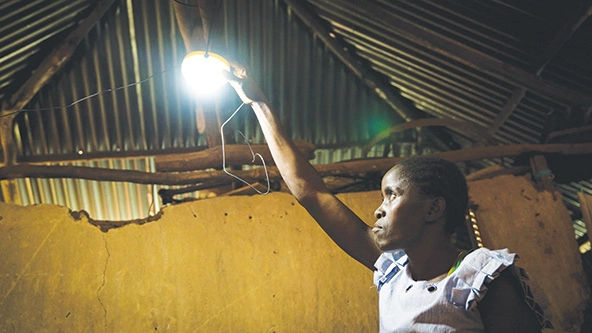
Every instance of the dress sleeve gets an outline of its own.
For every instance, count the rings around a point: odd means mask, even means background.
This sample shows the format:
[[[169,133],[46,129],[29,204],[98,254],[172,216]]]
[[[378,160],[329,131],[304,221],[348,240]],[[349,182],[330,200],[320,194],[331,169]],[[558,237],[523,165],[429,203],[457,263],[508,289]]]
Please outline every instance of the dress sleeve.
[[[487,285],[496,278],[500,276],[501,272],[507,269],[511,272],[513,276],[519,280],[525,297],[525,301],[528,305],[535,313],[542,328],[552,328],[550,321],[545,315],[549,312],[544,310],[548,308],[548,303],[544,295],[537,295],[537,300],[533,295],[531,285],[533,281],[529,279],[527,272],[514,264],[518,256],[505,249],[495,251],[482,248],[476,250],[465,258],[455,273],[455,286],[452,290],[451,297],[451,302],[458,306],[462,306],[468,311],[476,308],[478,304],[485,296],[487,292]]]
[[[487,284],[499,276],[502,271],[513,264],[516,257],[514,253],[509,253],[507,249],[494,251],[482,248],[474,251],[465,258],[457,270],[453,274],[457,275],[455,280],[457,281],[456,286],[453,290],[453,304],[462,305],[458,303],[463,302],[466,310],[471,310],[475,308],[480,300],[484,298],[487,292]]]

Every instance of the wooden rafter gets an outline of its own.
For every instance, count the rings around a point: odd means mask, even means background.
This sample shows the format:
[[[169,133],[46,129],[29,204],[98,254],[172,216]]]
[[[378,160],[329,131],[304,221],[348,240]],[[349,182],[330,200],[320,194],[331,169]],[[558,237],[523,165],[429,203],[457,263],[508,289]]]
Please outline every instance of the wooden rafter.
[[[170,0],[173,1],[176,19],[179,26],[186,50],[188,53],[193,51],[204,50],[208,47],[208,40],[211,36],[210,31],[213,26],[216,13],[216,1],[210,0],[186,0],[182,2]],[[221,139],[218,131],[219,127],[219,117],[220,111],[214,102],[201,101],[196,107],[196,125],[199,133],[205,134],[207,143],[209,147],[213,147],[221,145]]]
[[[251,164],[256,162],[260,164],[260,160],[256,159],[254,155],[259,153],[266,165],[273,165],[273,160],[271,154],[267,145],[241,145],[235,144],[233,145],[225,145],[225,150],[223,151],[221,146],[211,148],[197,152],[184,154],[166,155],[155,156],[155,167],[157,171],[164,172],[174,172],[194,170],[202,170],[210,168],[221,168],[224,154],[226,166]],[[305,141],[296,141],[295,143],[300,152],[309,159],[313,158],[314,145]]]
[[[363,148],[362,155],[366,157],[372,147],[392,134],[406,130],[416,128],[432,126],[444,126],[458,128],[470,133],[475,134],[492,143],[497,143],[493,137],[487,133],[486,129],[473,123],[464,122],[451,119],[429,118],[424,119],[420,119],[397,125],[383,131],[377,135]]]
[[[581,25],[592,13],[592,4],[588,3],[580,7],[580,9],[572,15],[568,21],[560,28],[553,39],[549,44],[543,54],[539,57],[538,62],[535,66],[536,70],[536,76],[540,76],[546,66],[553,58]],[[513,92],[509,100],[507,101],[499,115],[495,118],[488,130],[489,133],[493,135],[512,114],[526,93],[526,89],[523,87],[518,87]]]
[[[375,92],[402,118],[406,121],[410,121],[419,118],[418,112],[406,105],[401,96],[393,92],[393,87],[387,84],[381,83],[377,76],[376,72],[367,68],[354,53],[349,51],[349,46],[336,38],[332,37],[332,33],[302,4],[302,1],[294,0],[284,0],[291,8],[294,13],[300,17],[303,21],[332,52],[361,80]]]
[[[12,111],[17,111],[25,107],[29,102],[46,83],[64,66],[74,53],[78,45],[87,35],[92,28],[113,4],[117,0],[100,0],[86,19],[82,20],[78,26],[45,58],[31,76],[10,99],[10,104],[3,107],[3,111],[11,112]]]
[[[540,72],[591,12],[589,5],[583,6],[583,10],[574,15],[558,32],[556,36],[540,59],[539,63],[535,64],[536,74],[502,62],[488,55],[456,42],[446,37],[417,26],[412,23],[393,17],[392,14],[371,3],[365,3],[364,8],[367,16],[377,20],[397,31],[402,37],[419,43],[429,49],[473,68],[486,72],[495,77],[511,82],[517,86],[503,108],[487,130],[487,135],[493,135],[512,114],[523,98],[527,90],[531,90],[571,104],[592,105],[592,97],[554,84],[539,77]],[[294,13],[302,19],[340,60],[345,64],[364,82],[384,100],[404,119],[409,122],[419,118],[415,112],[401,102],[401,97],[391,92],[393,87],[386,86],[376,79],[374,71],[366,69],[352,52],[348,51],[347,45],[334,38],[328,29],[319,21],[317,17],[311,14],[301,2],[293,0],[283,0],[290,6]]]
[[[405,121],[409,122],[423,117],[415,108],[412,108],[396,90],[393,86],[389,85],[379,78],[377,72],[372,69],[367,67],[359,56],[354,53],[348,45],[336,36],[322,24],[316,15],[312,14],[308,8],[300,1],[296,0],[283,0],[291,9],[314,33],[328,48],[339,59],[367,86]],[[427,129],[424,134],[431,137],[432,141],[441,149],[449,149],[442,139]]]
[[[546,66],[553,58],[577,30],[581,25],[585,21],[592,15],[592,1],[587,1],[587,3],[582,5],[577,11],[575,11],[565,24],[560,28],[553,39],[549,44],[543,54],[539,58],[538,70],[536,74],[540,75]]]
[[[0,141],[3,151],[3,165],[9,165],[16,164],[16,156],[12,133],[12,129],[13,121],[17,114],[24,108],[43,86],[49,82],[55,73],[57,73],[68,61],[75,51],[78,45],[86,36],[92,28],[115,2],[117,0],[100,0],[85,20],[82,20],[74,30],[58,45],[54,49],[42,62],[29,78],[10,99],[5,100],[0,111],[0,127],[3,133],[0,137]]]
[[[524,87],[518,87],[513,90],[510,99],[506,101],[501,111],[493,121],[486,131],[491,135],[494,135],[495,133],[511,115],[524,97],[526,90]]]
[[[453,40],[446,36],[421,27],[411,21],[396,15],[371,2],[367,1],[363,7],[356,7],[360,14],[369,17],[383,25],[388,26],[402,38],[415,42],[436,53],[472,68],[485,72],[492,76],[513,84],[566,103],[584,106],[592,105],[592,96],[584,93],[569,89],[540,78],[535,74],[499,60],[487,54],[478,51],[468,46]],[[294,1],[283,0],[289,3]]]
[[[222,171],[216,170],[204,170],[180,173],[164,172],[157,172],[151,173],[132,170],[117,170],[102,168],[67,166],[45,166],[26,164],[0,167],[0,180],[20,178],[72,178],[105,181],[128,182],[144,184],[183,185],[226,181],[231,182],[235,180]],[[592,151],[592,142],[582,144],[517,144],[513,145],[480,147],[430,154],[455,162],[459,162],[515,156],[526,153],[575,155],[588,154]],[[315,165],[316,170],[323,176],[359,175],[360,173],[375,172],[383,172],[389,169],[402,158],[382,158],[378,159],[366,159],[320,165]],[[249,182],[255,182],[266,178],[264,168],[257,168],[250,170],[237,170],[232,173]],[[267,169],[270,179],[279,179],[280,175],[276,167],[268,167]]]

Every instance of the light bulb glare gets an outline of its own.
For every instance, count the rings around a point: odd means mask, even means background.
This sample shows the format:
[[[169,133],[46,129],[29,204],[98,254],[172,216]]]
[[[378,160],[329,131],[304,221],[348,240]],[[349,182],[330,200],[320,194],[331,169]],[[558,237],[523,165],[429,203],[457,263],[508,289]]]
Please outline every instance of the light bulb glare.
[[[230,71],[230,64],[221,56],[214,53],[208,52],[206,57],[206,52],[202,51],[195,51],[186,55],[182,63],[181,70],[182,74],[192,90],[201,95],[212,93],[228,82],[224,74],[224,71]]]

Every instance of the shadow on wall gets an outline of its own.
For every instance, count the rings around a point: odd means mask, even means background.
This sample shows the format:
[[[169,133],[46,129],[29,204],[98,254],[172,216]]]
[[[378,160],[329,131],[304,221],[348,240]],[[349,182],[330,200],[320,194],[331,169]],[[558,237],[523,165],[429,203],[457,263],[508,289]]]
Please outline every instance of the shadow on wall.
[[[232,331],[251,332],[274,331],[353,331],[378,332],[377,293],[372,283],[372,273],[342,252],[322,231],[289,194],[273,193],[266,196],[222,197],[185,203],[164,208],[160,216],[149,223],[133,223],[111,230],[89,220],[84,214],[71,214],[67,208],[50,205],[40,205],[24,207],[0,203],[0,325],[0,331],[125,331],[129,332],[161,330],[182,331]],[[477,218],[485,246],[492,248],[506,247],[520,254],[520,265],[527,269],[546,293],[552,306],[555,327],[576,332],[582,323],[588,288],[568,214],[558,194],[537,192],[528,179],[503,175],[494,179],[469,182],[471,201],[478,205]],[[379,192],[345,193],[339,197],[369,224],[374,222],[373,211],[380,198]]]

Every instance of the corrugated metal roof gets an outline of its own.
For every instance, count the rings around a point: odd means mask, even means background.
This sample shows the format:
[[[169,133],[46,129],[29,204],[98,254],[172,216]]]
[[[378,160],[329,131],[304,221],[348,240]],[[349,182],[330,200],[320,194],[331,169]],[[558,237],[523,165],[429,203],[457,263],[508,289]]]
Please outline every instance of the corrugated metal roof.
[[[136,151],[147,155],[178,148],[201,149],[206,148],[205,137],[196,130],[194,104],[184,87],[178,70],[185,51],[171,4],[158,1],[157,6],[139,1],[122,1],[109,11],[78,48],[76,57],[45,87],[16,119],[16,136],[20,159],[36,161],[47,159],[77,160],[109,154],[114,157]],[[243,61],[253,69],[294,138],[312,141],[319,147],[336,147],[362,144],[384,128],[389,109],[366,88],[358,83],[346,67],[329,54],[320,40],[303,33],[304,26],[287,13],[281,2],[244,2],[226,2],[223,23],[215,33],[224,34],[211,45],[212,50]],[[54,203],[89,211],[91,217],[99,219],[133,219],[147,214],[146,206],[153,200],[153,192],[134,185],[126,186],[127,191],[116,191],[122,185],[104,182],[25,179],[18,181],[17,187],[23,191],[22,204]],[[252,115],[246,107],[231,123],[252,142],[262,142],[263,138]],[[107,212],[105,202],[113,199],[114,194],[126,196],[123,202],[137,202],[139,207]],[[91,190],[87,198],[84,190],[68,196],[63,191],[76,188],[72,183]],[[130,168],[140,171],[155,171],[137,165],[133,159],[126,162]],[[244,12],[266,19],[262,22],[245,20]],[[317,153],[327,161],[341,160],[334,154]],[[228,109],[238,106],[238,100],[231,95]],[[111,160],[102,160],[91,165],[112,165]],[[235,136],[237,143],[244,140],[238,132]],[[352,152],[345,148],[345,156],[352,156]],[[310,50],[307,56],[302,55],[301,50]],[[361,157],[359,147],[355,156]]]
[[[199,137],[191,117],[191,102],[187,95],[182,95],[182,81],[176,68],[185,53],[183,43],[176,28],[175,19],[169,3],[157,2],[158,8],[144,2],[127,1],[116,6],[101,20],[77,49],[79,55],[41,91],[27,108],[28,112],[22,113],[17,117],[19,152],[22,156],[61,155],[63,159],[79,158],[81,153],[146,151],[197,145]],[[69,105],[79,102],[69,107],[55,107]],[[89,99],[80,100],[92,95]]]
[[[72,61],[64,71],[39,93],[35,101],[17,119],[19,132],[29,135],[17,137],[21,156],[54,155],[76,158],[79,151],[86,153],[110,151],[144,151],[205,146],[205,142],[195,127],[193,103],[183,84],[179,71],[180,63],[185,53],[183,43],[176,27],[174,13],[168,3],[157,9],[146,3],[128,1],[115,8],[90,34],[77,51],[84,55]],[[388,109],[367,89],[359,84],[343,65],[330,56],[318,39],[302,37],[304,28],[285,12],[278,3],[251,2],[245,10],[240,2],[234,2],[235,10],[226,12],[225,37],[212,45],[212,50],[246,62],[256,73],[294,138],[307,140],[320,146],[358,144],[368,140],[386,125],[375,126],[386,121]],[[262,143],[262,137],[252,116],[239,114],[237,121],[247,137]],[[269,20],[238,26],[245,11]],[[54,106],[68,105],[96,92],[103,92],[67,108],[45,109]],[[135,82],[144,82],[115,91],[104,91],[116,87],[122,87]],[[310,50],[309,55],[303,55],[300,50]],[[274,15],[262,15],[274,9]],[[245,47],[244,43],[260,47]],[[265,26],[275,28],[260,30]]]
[[[448,1],[312,1],[302,2],[321,23],[365,66],[384,79],[409,107],[422,111],[428,116],[458,119],[489,128],[499,143],[538,143],[549,127],[550,115],[564,116],[579,111],[564,101],[529,90],[499,74],[480,70],[466,61],[426,46],[424,41],[401,34],[387,17],[481,52],[490,57],[558,85],[586,94],[592,93],[592,42],[592,22],[585,21],[555,55],[546,60],[545,55],[558,33],[585,2],[575,0],[562,2]],[[121,0],[115,4],[85,38],[68,64],[35,97],[15,120],[15,136],[19,161],[64,161],[152,172],[150,155],[172,152],[201,150],[207,146],[205,135],[196,129],[195,102],[184,88],[179,69],[185,50],[171,1]],[[329,48],[315,31],[282,0],[225,0],[215,22],[211,47],[213,51],[248,65],[277,110],[292,137],[312,142],[319,148],[315,163],[327,163],[362,157],[361,148],[378,132],[401,121],[400,117],[344,63]],[[95,7],[98,1],[33,1],[13,0],[0,3],[0,100],[4,100],[19,87],[47,53]],[[56,203],[89,211],[91,216],[100,219],[132,219],[147,215],[158,187],[85,181],[25,179],[14,181],[23,204]],[[244,140],[239,131],[253,143],[263,143],[263,138],[252,113],[246,108],[230,123],[236,143]],[[461,147],[476,145],[480,139],[477,134],[446,128],[445,133]],[[240,103],[227,89],[219,100],[222,118],[228,116]],[[412,143],[399,143],[397,154],[412,154],[418,148]],[[110,210],[108,202],[116,197],[132,206]],[[509,164],[512,158],[481,161],[472,165]],[[369,156],[381,156],[385,149],[383,144],[374,147]],[[505,116],[505,106],[514,98],[517,104]],[[377,9],[387,14],[378,17],[374,14]]]
[[[0,100],[4,99],[6,95],[15,92],[15,88],[24,82],[31,72],[41,60],[53,47],[63,39],[65,33],[72,29],[81,18],[88,14],[88,9],[97,0],[50,1],[39,0],[33,1],[10,0],[0,3]]]
[[[580,181],[578,182],[572,182],[568,184],[556,184],[557,190],[561,192],[563,196],[563,200],[570,214],[573,221],[574,229],[576,238],[580,247],[581,252],[584,253],[591,250],[589,234],[587,232],[586,224],[584,223],[581,210],[581,205],[578,198],[578,191],[586,195],[592,196],[592,182],[588,181]]]
[[[587,93],[592,93],[592,75],[573,76],[560,66],[568,58],[578,58],[561,53],[545,67],[539,58],[573,8],[581,5],[579,1],[564,2],[520,3],[523,8],[499,1],[447,1],[443,2],[427,1],[374,1],[369,9],[365,8],[367,2],[335,1],[310,1],[322,17],[329,21],[336,32],[355,48],[356,54],[366,59],[376,71],[388,77],[392,85],[401,90],[402,95],[412,101],[417,108],[433,116],[451,118],[471,122],[490,129],[501,115],[504,106],[520,88],[515,83],[467,65],[462,59],[455,59],[426,47],[424,42],[402,36],[390,23],[400,21],[432,32],[460,45],[466,45],[498,60],[533,73],[541,70],[544,75],[553,71],[557,73],[554,77],[565,78],[561,83],[578,88]],[[545,120],[551,112],[563,114],[569,112],[571,106],[548,97],[528,91],[520,100],[514,111],[492,134],[502,143],[540,143]],[[590,43],[578,43],[577,53],[584,56],[579,62],[571,61],[572,70],[592,74],[592,68],[584,55],[591,55]],[[578,31],[576,39],[592,35],[589,25],[583,25]],[[377,11],[388,13],[376,19]]]
[[[44,203],[51,203],[67,207],[74,211],[84,210],[88,212],[93,219],[113,221],[127,220],[144,218],[151,215],[155,215],[162,207],[157,193],[160,186],[118,182],[103,182],[80,179],[51,179],[25,178],[21,179],[11,180],[21,195],[18,204],[25,205]],[[71,163],[60,163],[60,165],[69,165],[93,167],[127,170],[137,170],[151,172],[155,171],[153,159],[145,158],[141,159],[114,159],[98,161],[82,161]]]

